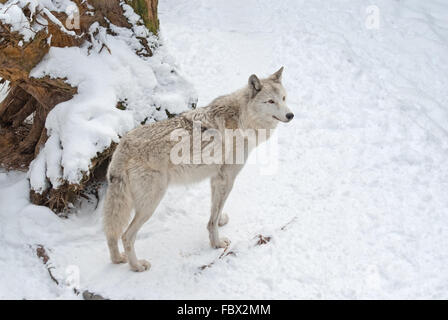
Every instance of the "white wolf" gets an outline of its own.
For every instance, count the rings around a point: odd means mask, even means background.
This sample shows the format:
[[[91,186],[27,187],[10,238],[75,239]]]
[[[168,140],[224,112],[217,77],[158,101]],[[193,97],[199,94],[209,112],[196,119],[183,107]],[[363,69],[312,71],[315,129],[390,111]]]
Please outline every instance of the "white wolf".
[[[235,178],[245,163],[233,164],[225,161],[210,164],[198,163],[190,164],[186,163],[174,164],[170,156],[171,151],[177,142],[172,140],[172,132],[180,129],[190,134],[194,131],[194,122],[200,121],[202,128],[215,130],[223,136],[225,131],[231,129],[235,131],[246,130],[271,130],[277,126],[278,121],[289,122],[294,116],[286,104],[286,93],[281,81],[283,67],[266,79],[260,79],[255,75],[251,75],[245,87],[233,93],[216,98],[208,106],[185,112],[176,117],[155,123],[141,126],[129,132],[122,138],[113,155],[107,174],[109,184],[104,205],[104,227],[110,252],[112,263],[123,263],[128,261],[132,270],[143,271],[150,268],[150,263],[145,260],[137,260],[134,248],[137,232],[152,215],[170,183],[186,183],[210,177],[211,181],[212,202],[210,219],[207,227],[212,248],[222,248],[228,246],[230,242],[227,238],[219,238],[218,227],[228,223],[228,216],[222,213],[222,208],[233,186]],[[126,253],[119,253],[118,241],[120,236]],[[229,153],[234,154],[235,146],[224,151],[223,158],[228,157]],[[244,162],[251,148],[244,143]],[[129,226],[130,213],[134,207],[135,215]],[[201,142],[199,153],[210,143]],[[195,152],[193,147],[188,151]],[[219,143],[224,143],[218,139]]]

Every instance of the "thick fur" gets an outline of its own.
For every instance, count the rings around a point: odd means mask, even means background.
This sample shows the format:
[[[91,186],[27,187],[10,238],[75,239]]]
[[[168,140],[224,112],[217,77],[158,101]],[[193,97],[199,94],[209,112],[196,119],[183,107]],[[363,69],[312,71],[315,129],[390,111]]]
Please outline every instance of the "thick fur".
[[[207,178],[211,179],[212,206],[210,219],[207,226],[212,247],[221,248],[228,246],[230,242],[227,238],[219,238],[218,227],[228,223],[228,216],[222,213],[222,209],[237,176],[244,164],[173,164],[170,159],[170,152],[177,141],[173,141],[170,134],[177,129],[182,129],[193,135],[193,121],[200,121],[203,128],[217,130],[224,136],[224,129],[274,129],[279,121],[288,122],[293,116],[286,104],[286,94],[281,82],[282,68],[266,79],[259,79],[254,74],[249,78],[247,86],[231,94],[219,97],[205,107],[185,112],[174,118],[136,128],[123,137],[113,155],[107,174],[109,184],[104,206],[104,227],[112,263],[122,263],[128,261],[132,270],[143,271],[150,268],[149,262],[137,259],[134,248],[137,232],[152,215],[162,198],[169,184],[176,183],[189,183]],[[119,253],[118,241],[121,236],[125,253]],[[131,209],[135,209],[135,216],[129,225]],[[207,144],[206,142],[201,145],[202,150]],[[250,150],[246,150],[246,159]],[[223,157],[227,156],[225,151]]]

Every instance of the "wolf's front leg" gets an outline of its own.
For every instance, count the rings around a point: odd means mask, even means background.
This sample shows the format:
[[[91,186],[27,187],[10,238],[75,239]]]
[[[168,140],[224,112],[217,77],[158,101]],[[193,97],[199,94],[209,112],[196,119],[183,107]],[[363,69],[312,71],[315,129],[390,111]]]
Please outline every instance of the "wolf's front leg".
[[[224,204],[233,186],[235,178],[240,170],[239,166],[231,165],[224,165],[219,171],[216,176],[212,177],[211,182],[212,202],[210,219],[207,226],[209,233],[210,242],[212,247],[217,248],[225,248],[230,244],[230,240],[226,238],[219,238],[218,225],[223,225],[227,223],[228,217],[226,216],[221,216]]]

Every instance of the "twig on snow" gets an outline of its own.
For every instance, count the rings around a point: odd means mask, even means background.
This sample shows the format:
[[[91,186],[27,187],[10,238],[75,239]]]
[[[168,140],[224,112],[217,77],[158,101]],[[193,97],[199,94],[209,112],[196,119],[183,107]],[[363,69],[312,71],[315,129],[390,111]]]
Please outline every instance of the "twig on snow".
[[[59,282],[53,274],[51,270],[56,268],[54,268],[50,263],[49,264],[50,258],[44,246],[40,244],[36,246],[36,254],[42,261],[46,267],[51,279],[59,286]],[[82,296],[84,300],[108,300],[102,296],[98,294],[96,294],[87,290],[82,291]],[[73,287],[74,294],[78,295],[81,293],[78,289],[74,288]]]
[[[235,252],[231,251],[229,251],[230,245],[229,245],[225,247],[224,250],[215,260],[208,264],[200,266],[199,268],[200,270],[204,270],[211,267],[216,261],[230,255],[236,256]]]

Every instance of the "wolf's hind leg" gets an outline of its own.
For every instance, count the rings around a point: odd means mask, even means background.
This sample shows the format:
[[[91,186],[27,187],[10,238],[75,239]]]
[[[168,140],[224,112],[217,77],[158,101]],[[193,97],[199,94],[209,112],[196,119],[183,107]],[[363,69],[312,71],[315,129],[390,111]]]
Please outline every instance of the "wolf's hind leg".
[[[125,253],[121,253],[119,252],[118,243],[118,238],[113,238],[115,239],[107,239],[109,248],[110,256],[112,263],[116,264],[125,263],[127,262],[127,257]]]
[[[147,170],[136,170],[132,173],[130,173],[131,179],[131,185],[132,195],[134,199],[135,215],[131,223],[125,232],[122,237],[123,245],[125,249],[128,261],[132,270],[139,272],[147,270],[150,268],[150,263],[145,260],[138,260],[136,255],[134,246],[137,234],[139,230],[147,220],[151,217],[163,196],[167,187],[167,176],[159,172],[146,169]]]
[[[118,241],[129,221],[130,214],[132,207],[131,199],[126,186],[122,181],[118,182],[110,182],[107,192],[103,210],[104,211],[103,220],[104,230],[106,234],[107,242],[110,254],[111,261],[116,264],[120,263],[124,263],[127,261],[125,253],[119,253]]]
[[[136,238],[137,233],[143,224],[149,219],[150,215],[143,211],[137,211],[134,218],[125,233],[123,234],[122,239],[126,254],[128,258],[128,261],[132,270],[139,272],[147,270],[150,268],[150,263],[145,260],[139,260],[137,259],[134,246]]]

